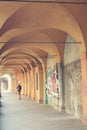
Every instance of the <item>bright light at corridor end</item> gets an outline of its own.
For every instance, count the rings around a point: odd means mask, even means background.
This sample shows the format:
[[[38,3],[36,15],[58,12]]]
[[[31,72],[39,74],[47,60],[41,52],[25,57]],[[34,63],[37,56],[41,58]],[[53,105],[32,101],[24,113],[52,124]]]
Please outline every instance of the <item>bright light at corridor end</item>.
[[[4,92],[11,92],[12,87],[11,84],[12,86],[11,80],[11,76],[9,74],[5,74],[0,77],[1,79],[1,90]]]

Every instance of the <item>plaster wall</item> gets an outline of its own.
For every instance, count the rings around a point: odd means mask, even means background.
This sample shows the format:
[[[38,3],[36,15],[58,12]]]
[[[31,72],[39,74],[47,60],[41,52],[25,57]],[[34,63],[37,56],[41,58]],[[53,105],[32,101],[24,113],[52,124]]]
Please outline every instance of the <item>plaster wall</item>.
[[[82,95],[81,91],[82,93],[81,87],[82,75],[81,68],[81,64],[79,52],[79,44],[73,43],[75,42],[77,42],[69,35],[68,34],[66,41],[67,42],[73,42],[71,43],[69,43],[65,44],[64,59],[64,78],[65,94],[65,109],[68,114],[69,112],[69,114],[79,118],[80,117],[82,116]]]

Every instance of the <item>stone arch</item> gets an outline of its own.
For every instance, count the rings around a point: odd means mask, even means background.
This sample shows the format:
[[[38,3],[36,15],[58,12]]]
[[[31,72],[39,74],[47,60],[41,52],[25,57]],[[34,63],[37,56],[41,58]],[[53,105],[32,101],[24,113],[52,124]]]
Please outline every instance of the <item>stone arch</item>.
[[[71,34],[71,35],[75,36],[75,40],[76,38],[77,40],[80,38],[81,40],[78,41],[82,41],[81,42],[83,41],[83,38],[80,30],[77,23],[68,10],[67,8],[62,5],[58,5],[52,4],[54,5],[48,4],[41,5],[40,3],[40,6],[35,4],[31,4],[30,6],[29,4],[30,8],[29,9],[31,12],[30,18],[33,13],[33,17],[35,15],[31,10],[32,8],[36,8],[34,9],[39,8],[37,7],[44,9],[42,8],[46,9],[46,12],[49,13],[49,11],[47,9],[49,6],[49,10],[53,13],[51,13],[51,16],[49,16],[49,21],[50,19],[53,21],[50,21],[54,23],[53,20],[55,20],[55,18],[59,20],[58,17],[61,17],[61,13],[64,17],[65,18],[67,18],[67,20],[65,19],[66,20],[62,20],[62,24],[58,23],[60,22],[54,24],[57,26],[54,26],[59,28],[57,29],[59,29]],[[18,15],[22,13],[20,12],[24,11],[25,14],[27,10],[28,10],[28,5],[27,5],[25,6],[17,11],[17,12],[10,17],[3,26],[3,28],[5,28],[4,25],[7,25],[5,24],[9,25],[9,21],[12,20],[14,20],[15,16],[16,18],[17,13]],[[13,27],[16,27],[12,25],[13,26],[6,26],[8,27],[7,31],[8,30]],[[68,24],[68,22],[70,23],[70,21],[73,26],[70,25],[70,24]],[[67,27],[61,26],[65,24],[65,25]],[[56,12],[54,16],[54,11]],[[52,24],[50,25],[49,23],[49,26],[52,26]],[[58,7],[58,10],[55,9]],[[71,26],[71,30],[70,31],[70,26]],[[39,10],[40,9],[36,10],[39,11]],[[42,18],[43,22],[44,22],[44,21]],[[47,21],[46,24],[48,24]],[[74,31],[73,28],[73,27],[74,27]],[[77,39],[76,36],[78,37]],[[17,26],[17,23],[16,24]]]

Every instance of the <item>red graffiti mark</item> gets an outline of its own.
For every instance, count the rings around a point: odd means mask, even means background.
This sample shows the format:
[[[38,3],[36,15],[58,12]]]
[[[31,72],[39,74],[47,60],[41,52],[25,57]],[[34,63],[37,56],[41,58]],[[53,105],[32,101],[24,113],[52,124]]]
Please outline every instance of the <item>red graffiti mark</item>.
[[[53,92],[57,92],[57,88],[56,79],[57,81],[56,77],[56,73],[55,72],[52,76],[51,80],[52,84],[52,88]]]
[[[50,94],[51,90],[50,92],[49,88],[47,93]]]

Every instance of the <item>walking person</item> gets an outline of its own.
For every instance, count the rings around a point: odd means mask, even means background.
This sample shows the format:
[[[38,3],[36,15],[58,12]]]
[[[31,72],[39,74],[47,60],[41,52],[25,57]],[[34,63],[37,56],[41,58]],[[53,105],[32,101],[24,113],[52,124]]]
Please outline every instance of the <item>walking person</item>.
[[[16,86],[17,92],[18,99],[21,99],[21,93],[22,87],[19,83],[17,87]]]

